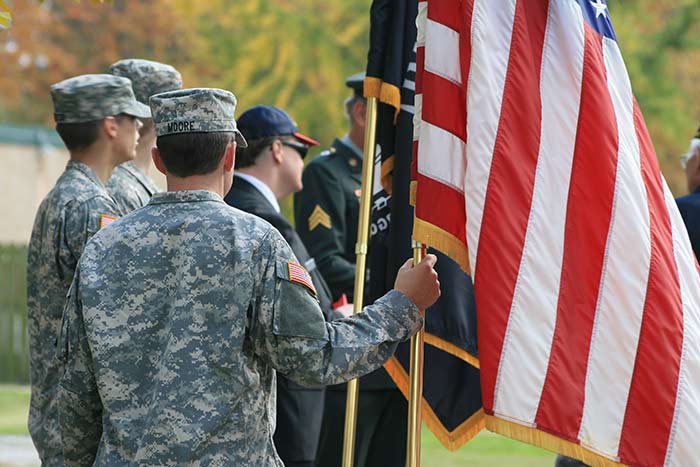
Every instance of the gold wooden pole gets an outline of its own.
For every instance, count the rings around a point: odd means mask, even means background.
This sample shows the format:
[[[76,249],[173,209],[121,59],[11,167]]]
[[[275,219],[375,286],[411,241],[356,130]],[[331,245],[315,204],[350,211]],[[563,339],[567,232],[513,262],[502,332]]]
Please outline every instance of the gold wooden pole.
[[[370,218],[373,187],[377,110],[377,97],[369,97],[367,100],[362,179],[356,250],[356,271],[353,303],[354,313],[362,312],[366,267],[366,260],[371,219]],[[346,406],[342,467],[353,467],[359,381],[354,379],[348,382]]]
[[[410,362],[409,385],[409,405],[407,439],[407,459],[406,463],[407,467],[420,467],[421,444],[422,406],[423,372],[424,328],[421,329],[410,341]],[[413,260],[415,266],[423,259],[425,251],[423,245],[413,240]]]

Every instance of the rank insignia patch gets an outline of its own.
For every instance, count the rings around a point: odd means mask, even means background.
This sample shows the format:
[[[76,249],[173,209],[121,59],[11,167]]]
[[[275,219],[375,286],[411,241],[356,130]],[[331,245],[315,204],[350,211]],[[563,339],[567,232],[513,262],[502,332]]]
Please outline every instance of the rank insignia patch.
[[[117,217],[109,215],[103,214],[100,218],[100,229],[101,229],[112,223],[117,220]]]
[[[288,266],[289,277],[290,281],[299,283],[305,286],[311,290],[315,296],[317,292],[313,284],[312,280],[310,276],[304,267],[297,263],[289,261]]]
[[[313,231],[317,226],[321,225],[328,229],[331,229],[332,225],[330,217],[318,204],[316,206],[309,217],[308,220],[309,231]]]

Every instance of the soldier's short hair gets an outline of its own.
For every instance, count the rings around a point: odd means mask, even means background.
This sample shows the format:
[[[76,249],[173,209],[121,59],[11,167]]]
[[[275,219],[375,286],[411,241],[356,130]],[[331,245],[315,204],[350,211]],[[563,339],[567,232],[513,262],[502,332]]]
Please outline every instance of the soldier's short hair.
[[[87,149],[96,142],[99,137],[100,128],[104,119],[100,119],[86,122],[74,123],[57,123],[55,128],[64,143],[69,151],[78,151]],[[119,123],[125,118],[134,118],[125,114],[120,114],[114,117]]]
[[[60,123],[56,124],[56,130],[69,151],[77,151],[86,149],[96,142],[98,138],[101,124],[103,120],[94,120],[94,121],[78,123]]]
[[[180,177],[209,174],[217,168],[224,155],[227,145],[233,141],[235,136],[234,132],[190,132],[158,136],[156,143],[162,160],[168,172]]]

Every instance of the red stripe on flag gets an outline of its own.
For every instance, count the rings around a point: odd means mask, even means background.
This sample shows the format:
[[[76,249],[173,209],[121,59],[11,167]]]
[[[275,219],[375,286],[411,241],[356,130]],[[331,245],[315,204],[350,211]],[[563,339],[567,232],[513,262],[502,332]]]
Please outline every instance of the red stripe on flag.
[[[665,201],[661,175],[653,146],[636,101],[634,108],[635,127],[640,148],[642,176],[647,192],[651,229],[651,256],[649,277],[635,364],[620,442],[619,455],[623,463],[633,465],[663,465],[675,409],[683,338],[683,314],[678,271],[674,253],[671,222]]]
[[[464,207],[464,194],[442,183],[418,173],[417,180],[420,188],[416,191],[416,209],[415,216],[452,234],[466,245],[466,217]]]
[[[597,304],[614,199],[619,142],[615,110],[608,88],[601,36],[584,22],[585,38],[581,98],[565,225],[563,258],[555,328],[546,377],[536,419],[538,428],[553,432],[566,439],[574,441],[578,438],[585,396],[585,386],[590,343]]]
[[[460,24],[461,20],[460,16],[461,8],[461,2],[458,0],[438,0],[429,2],[428,11],[428,18],[458,32],[460,31]]]
[[[484,206],[475,276],[475,287],[478,315],[478,338],[481,343],[489,343],[480,351],[482,387],[484,407],[491,414],[493,410],[495,383],[522,253],[531,204],[540,139],[541,113],[540,78],[541,58],[549,3],[538,0],[520,0],[516,7],[509,59],[498,131],[496,139]],[[480,157],[477,153],[468,157]]]
[[[466,103],[466,95],[471,62],[471,54],[472,50],[471,45],[471,34],[472,20],[474,5],[474,0],[463,0],[461,3],[461,13],[458,14],[461,19],[459,42],[460,50],[460,59],[461,73],[465,95],[464,99]]]
[[[422,121],[430,123],[459,137],[462,141],[466,141],[466,99],[464,90],[460,85],[427,71],[423,71],[423,94]]]

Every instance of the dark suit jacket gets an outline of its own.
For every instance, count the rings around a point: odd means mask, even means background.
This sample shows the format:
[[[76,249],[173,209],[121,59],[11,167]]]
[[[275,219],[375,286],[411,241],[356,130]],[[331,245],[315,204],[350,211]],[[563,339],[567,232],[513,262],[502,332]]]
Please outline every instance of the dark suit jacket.
[[[700,252],[700,188],[697,188],[691,193],[685,196],[677,198],[676,201],[680,212],[688,232],[693,250],[695,254],[696,258],[700,258],[699,254]]]
[[[324,403],[324,391],[322,387],[308,388],[302,387],[278,373],[277,378],[277,423],[274,440],[277,451],[284,463],[313,461],[316,453],[321,427]],[[234,177],[234,185],[224,199],[229,205],[264,219],[275,227],[287,241],[301,264],[305,266],[311,276],[318,294],[321,307],[328,321],[333,317],[332,305],[329,289],[296,232],[285,218],[277,212],[261,192],[257,188],[241,177]]]

